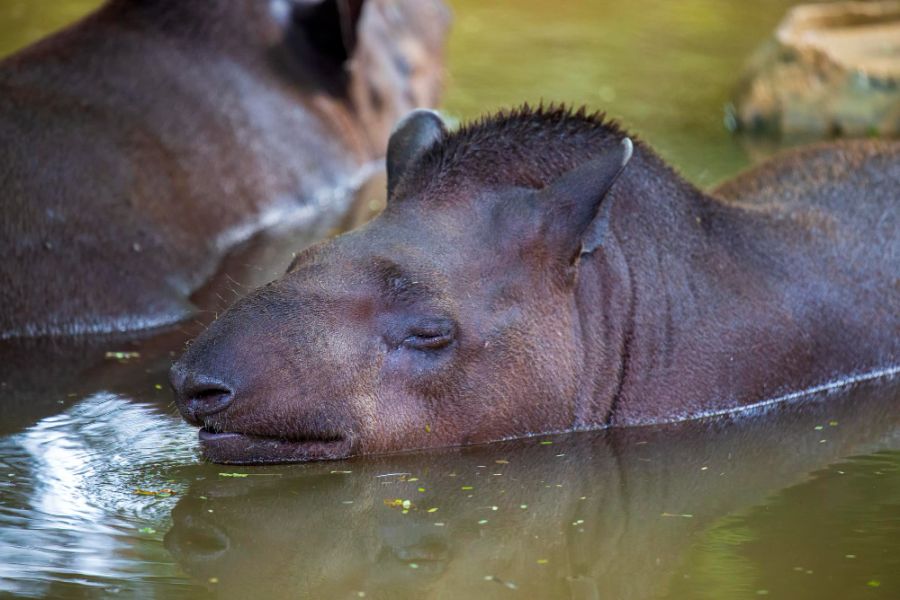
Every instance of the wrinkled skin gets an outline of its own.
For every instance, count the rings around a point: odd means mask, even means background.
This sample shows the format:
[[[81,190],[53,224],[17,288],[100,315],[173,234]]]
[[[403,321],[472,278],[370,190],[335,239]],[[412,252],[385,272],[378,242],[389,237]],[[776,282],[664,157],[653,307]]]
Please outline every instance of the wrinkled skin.
[[[215,461],[246,463],[295,461],[484,442],[544,432],[669,421],[746,407],[852,376],[867,378],[896,372],[900,307],[895,288],[898,277],[895,196],[900,177],[898,145],[876,143],[828,147],[788,156],[740,182],[750,197],[746,202],[709,197],[676,176],[642,143],[632,148],[621,131],[583,115],[528,109],[449,134],[421,125],[423,148],[388,172],[389,207],[363,228],[302,252],[284,277],[248,296],[208,328],[172,368],[178,406],[188,421],[200,426],[205,456]],[[865,189],[867,201],[848,204],[839,197],[844,189]]]
[[[448,14],[440,0],[207,0],[112,0],[84,20],[0,62],[0,137],[9,143],[0,144],[0,213],[0,281],[0,338],[127,331],[169,324],[192,315],[191,295],[208,281],[231,249],[265,227],[283,223],[304,224],[315,241],[339,228],[351,205],[351,191],[377,169],[394,122],[416,106],[433,106],[439,99]]]

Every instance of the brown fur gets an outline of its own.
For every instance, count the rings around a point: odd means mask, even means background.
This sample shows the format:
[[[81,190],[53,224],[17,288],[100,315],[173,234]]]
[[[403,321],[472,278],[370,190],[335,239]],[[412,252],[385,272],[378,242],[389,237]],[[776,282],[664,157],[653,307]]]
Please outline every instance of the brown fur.
[[[384,153],[390,128],[398,117],[415,106],[437,102],[447,15],[439,0],[327,0],[323,2],[236,0],[113,0],[87,19],[1,62],[0,71],[0,208],[4,216],[0,228],[0,338],[135,329],[170,323],[190,315],[189,295],[209,278],[229,248],[269,223],[304,217],[323,234],[347,209],[347,189]],[[335,24],[316,12],[314,24],[305,25],[312,9],[341,6],[345,20]]]
[[[204,434],[206,455],[215,460],[241,462],[302,460],[491,441],[543,432],[670,421],[744,408],[819,386],[895,372],[900,362],[900,241],[897,234],[897,192],[900,187],[900,143],[850,142],[784,155],[707,195],[683,180],[642,143],[607,194],[595,172],[621,149],[625,133],[596,117],[559,108],[524,109],[481,120],[427,149],[402,177],[383,215],[364,227],[300,254],[286,276],[246,298],[204,332],[172,369],[180,409],[190,421],[222,435]]]

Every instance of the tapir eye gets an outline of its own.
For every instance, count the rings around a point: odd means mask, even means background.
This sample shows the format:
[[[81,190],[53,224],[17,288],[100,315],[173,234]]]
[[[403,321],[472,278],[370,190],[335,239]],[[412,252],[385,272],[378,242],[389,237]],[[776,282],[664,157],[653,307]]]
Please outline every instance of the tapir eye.
[[[410,328],[407,337],[403,340],[402,345],[408,348],[425,351],[432,350],[438,350],[447,347],[453,342],[455,335],[455,329],[453,321],[443,320],[419,324]]]

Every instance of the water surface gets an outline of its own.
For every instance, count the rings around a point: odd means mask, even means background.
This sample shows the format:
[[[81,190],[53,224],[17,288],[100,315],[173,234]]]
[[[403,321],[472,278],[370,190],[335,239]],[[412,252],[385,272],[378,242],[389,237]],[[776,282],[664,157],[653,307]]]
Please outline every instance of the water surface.
[[[173,408],[165,371],[173,358],[206,321],[247,288],[277,275],[304,240],[294,232],[277,232],[249,244],[229,262],[225,276],[197,299],[207,310],[194,322],[147,339],[101,338],[77,342],[60,340],[0,345],[0,596],[71,598],[120,596],[157,598],[571,598],[690,599],[701,598],[871,599],[900,597],[900,381],[865,384],[757,413],[670,426],[538,438],[471,448],[283,467],[241,468],[204,464],[196,454],[196,431],[181,422]],[[770,32],[790,2],[714,0],[603,2],[486,1],[456,0],[446,111],[459,119],[523,101],[562,100],[609,111],[702,186],[711,184],[750,164],[758,155],[722,127],[723,109],[744,59]],[[0,4],[0,53],[5,54],[84,13],[96,0],[3,0]]]

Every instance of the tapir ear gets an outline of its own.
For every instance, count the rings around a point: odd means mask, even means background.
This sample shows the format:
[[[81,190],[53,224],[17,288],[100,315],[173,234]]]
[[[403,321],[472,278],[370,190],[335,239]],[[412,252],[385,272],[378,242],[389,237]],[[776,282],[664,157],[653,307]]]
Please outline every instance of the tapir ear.
[[[623,171],[633,154],[633,143],[627,136],[616,148],[570,171],[538,193],[536,204],[542,214],[542,236],[550,246],[554,247],[568,259],[574,260],[578,255],[591,252],[601,245],[608,217],[608,208],[603,201],[609,191]]]
[[[436,112],[428,109],[415,109],[398,122],[389,139],[386,161],[388,197],[390,199],[397,185],[405,173],[422,153],[442,138],[447,132],[444,122]]]
[[[328,59],[338,64],[344,64],[353,54],[357,44],[357,27],[361,17],[365,0],[324,0],[314,4],[295,4],[292,15],[294,25],[303,35],[312,48],[320,57]]]

